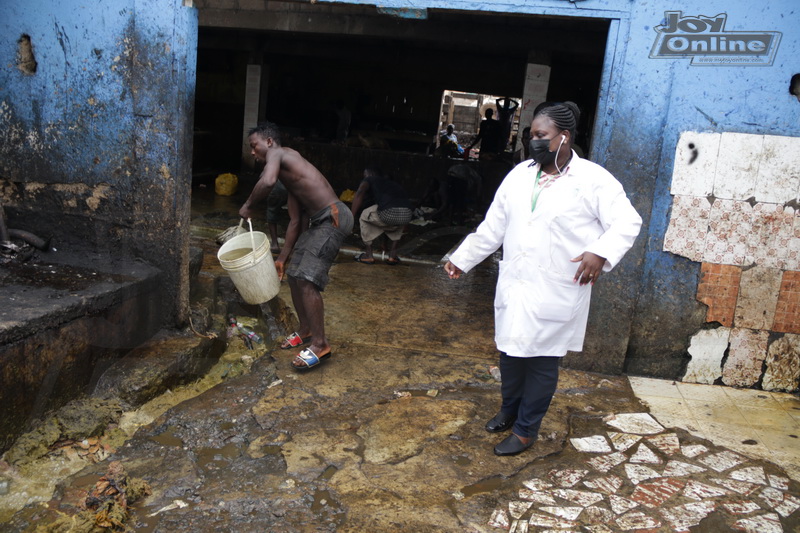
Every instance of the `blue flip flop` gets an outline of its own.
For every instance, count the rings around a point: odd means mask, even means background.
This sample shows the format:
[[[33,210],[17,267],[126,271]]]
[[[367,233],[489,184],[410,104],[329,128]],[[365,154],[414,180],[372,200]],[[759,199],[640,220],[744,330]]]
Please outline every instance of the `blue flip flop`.
[[[331,351],[318,357],[309,347],[299,352],[296,357],[305,362],[305,366],[296,366],[293,361],[292,365],[296,371],[307,371],[321,364],[326,359],[332,355]]]

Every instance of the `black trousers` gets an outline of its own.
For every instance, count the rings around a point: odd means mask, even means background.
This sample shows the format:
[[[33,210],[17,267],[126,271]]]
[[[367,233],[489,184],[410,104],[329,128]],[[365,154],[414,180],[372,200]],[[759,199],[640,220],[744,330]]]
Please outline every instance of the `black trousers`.
[[[561,357],[512,357],[501,352],[499,366],[501,373],[502,412],[517,417],[513,430],[518,436],[536,438],[543,418],[547,411],[557,387]]]

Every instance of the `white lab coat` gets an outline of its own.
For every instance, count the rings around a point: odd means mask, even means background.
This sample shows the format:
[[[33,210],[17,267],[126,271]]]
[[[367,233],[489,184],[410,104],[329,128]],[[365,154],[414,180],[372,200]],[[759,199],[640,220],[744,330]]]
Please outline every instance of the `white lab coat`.
[[[505,178],[499,187],[484,220],[450,257],[452,263],[466,273],[503,245],[503,251],[495,297],[495,340],[498,350],[517,357],[564,356],[569,351],[582,351],[590,303],[591,285],[580,285],[572,281],[580,263],[569,261],[587,251],[608,259],[602,271],[610,271],[631,247],[640,230],[641,218],[630,203],[620,183],[607,171],[595,163],[579,158],[574,152],[567,173],[540,192],[534,212],[531,207],[538,166],[530,161],[521,162]]]

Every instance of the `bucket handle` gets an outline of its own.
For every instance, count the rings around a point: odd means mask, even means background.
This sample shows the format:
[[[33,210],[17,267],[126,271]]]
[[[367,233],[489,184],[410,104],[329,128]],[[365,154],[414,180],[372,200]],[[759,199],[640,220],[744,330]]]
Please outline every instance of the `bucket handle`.
[[[250,218],[248,218],[247,221],[249,226],[250,232],[250,238],[251,242],[252,254],[251,264],[255,264],[256,259],[255,258],[255,245],[253,231],[252,222]],[[241,228],[243,221],[244,223],[244,219],[241,219],[240,224]]]

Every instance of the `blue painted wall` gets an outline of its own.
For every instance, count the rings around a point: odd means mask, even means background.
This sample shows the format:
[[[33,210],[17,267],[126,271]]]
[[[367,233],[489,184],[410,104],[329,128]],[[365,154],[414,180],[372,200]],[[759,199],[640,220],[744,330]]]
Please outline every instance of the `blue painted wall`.
[[[54,237],[62,249],[83,244],[107,259],[140,258],[160,268],[164,274],[165,321],[180,320],[187,307],[188,224],[191,177],[191,146],[196,58],[197,14],[194,8],[184,7],[181,0],[110,0],[105,2],[5,0],[0,27],[0,198],[15,227]],[[35,72],[18,68],[21,38],[29,38],[36,63]]]

